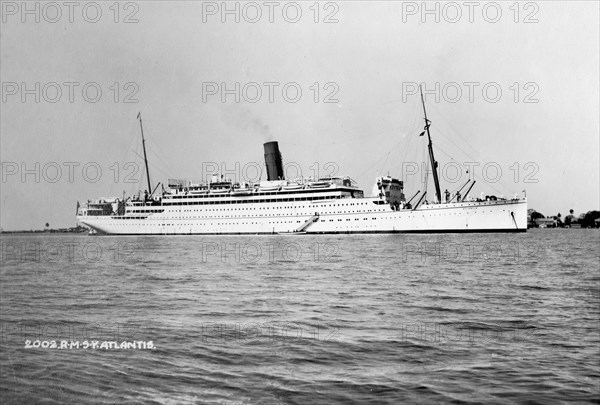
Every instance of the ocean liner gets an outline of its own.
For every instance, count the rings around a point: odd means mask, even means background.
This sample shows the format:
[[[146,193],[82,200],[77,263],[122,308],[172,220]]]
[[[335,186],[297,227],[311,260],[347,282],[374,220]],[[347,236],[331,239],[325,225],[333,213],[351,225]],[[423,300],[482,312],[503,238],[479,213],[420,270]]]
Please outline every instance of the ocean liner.
[[[203,183],[184,180],[168,180],[168,186],[157,193],[150,180],[141,115],[138,115],[141,131],[148,190],[128,198],[106,198],[88,201],[82,205],[77,202],[77,220],[96,234],[144,235],[260,234],[396,233],[407,232],[417,233],[470,232],[527,232],[527,197],[502,198],[491,195],[479,198],[468,197],[476,181],[470,180],[454,194],[446,192],[442,196],[438,174],[438,163],[435,159],[424,100],[422,96],[425,125],[422,135],[427,135],[429,156],[435,188],[435,198],[427,199],[427,191],[415,193],[409,200],[405,198],[403,181],[387,176],[377,177],[371,196],[366,196],[350,177],[331,177],[312,179],[285,179],[282,158],[277,142],[264,143],[264,152],[267,180],[255,183],[237,182],[213,174],[211,181]]]

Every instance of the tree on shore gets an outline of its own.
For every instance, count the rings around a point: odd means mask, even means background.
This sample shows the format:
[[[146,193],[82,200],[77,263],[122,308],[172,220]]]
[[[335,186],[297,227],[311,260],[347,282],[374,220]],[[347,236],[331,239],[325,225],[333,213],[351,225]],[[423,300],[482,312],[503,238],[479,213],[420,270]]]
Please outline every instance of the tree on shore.
[[[574,210],[572,209],[569,210],[569,215],[566,216],[564,222],[565,226],[570,227],[573,223],[577,223],[577,219],[574,216]]]
[[[581,218],[579,222],[580,222],[582,228],[594,228],[598,227],[599,223],[595,221],[600,218],[600,211],[593,210],[595,211],[589,211]]]

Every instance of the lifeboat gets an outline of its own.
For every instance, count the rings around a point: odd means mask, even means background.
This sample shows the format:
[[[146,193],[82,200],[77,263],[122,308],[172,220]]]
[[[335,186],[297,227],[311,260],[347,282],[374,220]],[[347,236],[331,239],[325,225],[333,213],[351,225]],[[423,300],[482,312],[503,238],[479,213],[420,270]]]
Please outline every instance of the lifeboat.
[[[294,183],[290,183],[282,187],[283,190],[298,190],[303,188],[305,186],[302,184]]]
[[[260,186],[259,191],[278,191],[280,188],[279,184],[274,186],[267,186],[261,187]]]
[[[312,181],[314,182],[309,182],[308,185],[311,188],[324,188],[329,187],[331,183],[328,181]]]
[[[253,191],[252,190],[252,189],[245,188],[241,188],[239,189],[235,189],[232,191],[232,195],[241,196],[247,195],[251,195]]]
[[[259,191],[263,192],[272,191],[277,191],[281,189],[281,187],[287,184],[286,181],[262,181],[264,182],[260,182],[259,189]]]
[[[231,191],[230,190],[229,188],[219,188],[217,189],[210,189],[209,193],[212,194],[225,194]]]

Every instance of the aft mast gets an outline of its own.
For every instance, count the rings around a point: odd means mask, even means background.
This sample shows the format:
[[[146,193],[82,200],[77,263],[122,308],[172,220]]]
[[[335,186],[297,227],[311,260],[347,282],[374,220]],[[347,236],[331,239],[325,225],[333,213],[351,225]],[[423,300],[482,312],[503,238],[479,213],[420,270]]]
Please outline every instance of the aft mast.
[[[433,175],[436,191],[436,197],[439,202],[441,202],[441,192],[437,170],[438,164],[434,157],[432,142],[429,129],[431,122],[427,118],[424,100],[423,94],[421,86],[419,86],[423,108],[424,113],[425,125],[425,129],[427,133],[429,144],[428,142],[429,155],[431,163]]]
[[[145,145],[145,141],[143,131],[141,112],[139,112],[137,118],[139,119],[141,132],[144,157],[145,166],[146,170],[148,187],[148,193],[152,193],[152,189],[151,184],[149,172]]]

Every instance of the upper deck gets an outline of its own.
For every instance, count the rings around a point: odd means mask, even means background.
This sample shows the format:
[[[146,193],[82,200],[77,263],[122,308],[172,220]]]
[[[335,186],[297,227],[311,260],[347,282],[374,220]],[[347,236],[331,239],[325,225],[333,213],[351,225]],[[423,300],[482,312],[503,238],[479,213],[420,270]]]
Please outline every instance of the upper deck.
[[[306,183],[288,182],[264,182],[254,185],[242,185],[225,182],[209,183],[207,187],[200,185],[188,187],[183,187],[163,193],[161,197],[154,199],[133,199],[127,207],[186,205],[235,204],[300,201],[348,198],[363,198],[363,191],[349,181],[339,178],[328,178]]]

